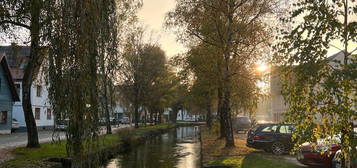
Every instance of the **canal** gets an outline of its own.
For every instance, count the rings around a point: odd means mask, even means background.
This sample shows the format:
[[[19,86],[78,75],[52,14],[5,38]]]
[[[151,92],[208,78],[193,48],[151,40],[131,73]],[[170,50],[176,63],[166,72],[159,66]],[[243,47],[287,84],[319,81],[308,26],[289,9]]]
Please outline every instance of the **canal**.
[[[143,144],[136,147],[136,148],[125,154],[120,155],[109,162],[106,168],[200,168],[200,154],[199,127],[195,126],[191,126],[189,127],[179,127],[174,129],[167,133],[148,140]]]

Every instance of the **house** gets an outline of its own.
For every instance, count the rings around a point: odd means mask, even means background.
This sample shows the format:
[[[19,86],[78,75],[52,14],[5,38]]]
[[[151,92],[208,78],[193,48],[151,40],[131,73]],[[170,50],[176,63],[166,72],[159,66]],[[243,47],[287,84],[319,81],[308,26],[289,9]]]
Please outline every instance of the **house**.
[[[122,119],[124,116],[125,118],[124,114],[124,110],[122,106],[121,107],[120,103],[117,102],[113,111],[113,119],[114,117],[116,121],[118,121]]]
[[[199,120],[201,116],[199,115],[189,114],[189,112],[187,110],[183,109],[181,110],[179,110],[177,114],[177,121],[197,121]]]
[[[273,69],[270,75],[270,104],[271,102],[270,108],[272,109],[267,110],[271,114],[267,114],[270,116],[270,120],[274,122],[280,122],[284,121],[284,114],[287,110],[289,107],[287,103],[286,103],[282,94],[282,85],[279,73],[280,72],[274,69]],[[345,58],[343,52],[339,52],[327,58],[328,62],[329,60],[329,65],[330,65],[336,68],[337,64],[335,61],[338,61],[343,62]],[[348,60],[349,63],[352,60]]]
[[[14,102],[19,101],[19,97],[16,90],[15,84],[14,84],[6,58],[3,54],[0,54],[0,134],[9,134],[11,133],[12,123],[12,119],[13,113],[12,109]]]
[[[1,54],[5,55],[8,61],[10,69],[17,92],[20,98],[20,101],[14,103],[12,111],[13,111],[12,118],[18,120],[21,131],[22,130],[26,129],[26,126],[22,104],[22,82],[24,75],[24,69],[28,62],[30,53],[30,46],[18,46],[13,44],[10,46],[0,46],[0,56]],[[31,98],[32,108],[34,115],[37,127],[41,129],[53,128],[54,122],[54,117],[52,109],[48,99],[48,87],[45,76],[41,68],[37,74],[35,79],[31,87]]]

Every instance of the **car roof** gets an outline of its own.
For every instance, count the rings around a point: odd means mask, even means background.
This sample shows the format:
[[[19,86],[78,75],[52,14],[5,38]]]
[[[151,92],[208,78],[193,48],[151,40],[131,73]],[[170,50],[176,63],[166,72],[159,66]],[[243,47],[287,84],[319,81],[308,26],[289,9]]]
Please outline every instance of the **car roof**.
[[[292,125],[291,126],[294,124],[278,124],[270,123],[267,123],[263,124],[257,124],[257,126],[266,126],[279,125],[290,125],[288,126]]]

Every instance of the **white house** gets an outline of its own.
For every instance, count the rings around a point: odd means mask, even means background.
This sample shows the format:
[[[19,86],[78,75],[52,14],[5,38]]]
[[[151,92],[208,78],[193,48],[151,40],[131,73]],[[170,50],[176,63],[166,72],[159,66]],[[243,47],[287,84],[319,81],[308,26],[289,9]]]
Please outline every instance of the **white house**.
[[[270,77],[270,101],[271,105],[266,107],[270,107],[272,109],[267,109],[266,111],[270,113],[267,117],[269,117],[270,121],[277,122],[282,122],[284,119],[284,115],[283,115],[287,110],[289,107],[286,103],[281,92],[282,92],[282,85],[280,77],[278,71],[272,70]],[[329,64],[332,66],[338,65],[334,62],[337,61],[344,61],[344,54],[343,52],[339,52],[327,58],[329,60]],[[350,61],[351,60],[347,61],[350,62]]]
[[[24,67],[28,62],[30,51],[30,47],[26,46],[0,46],[0,54],[4,52],[9,62],[10,70],[18,93],[21,100],[13,105],[13,118],[19,121],[20,128],[26,128],[22,104],[22,82],[24,75]],[[37,125],[39,129],[52,128],[54,124],[54,115],[48,100],[48,91],[44,76],[40,71],[36,78],[31,87],[31,98],[32,108],[35,120]]]
[[[187,110],[183,109],[181,110],[179,110],[177,114],[177,121],[198,121],[200,117],[200,115],[197,115],[189,114]]]
[[[119,120],[123,118],[124,116],[124,110],[122,106],[121,107],[120,103],[117,102],[115,107],[113,111],[114,115],[113,113],[113,117],[117,120]]]

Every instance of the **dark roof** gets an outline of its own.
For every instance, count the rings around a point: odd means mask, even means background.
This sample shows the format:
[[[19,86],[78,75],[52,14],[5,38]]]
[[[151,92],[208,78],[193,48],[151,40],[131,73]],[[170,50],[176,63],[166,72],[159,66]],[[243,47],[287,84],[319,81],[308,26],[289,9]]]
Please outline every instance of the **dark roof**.
[[[30,47],[28,46],[21,46],[15,45],[11,45],[9,46],[0,46],[0,55],[5,54],[5,55],[7,58],[8,65],[11,67],[17,67],[24,68],[24,65],[28,62],[30,54]]]
[[[20,101],[19,96],[16,89],[11,73],[5,56],[3,55],[5,54],[1,54],[0,57],[0,63],[2,66],[5,73],[5,75],[9,84],[10,90],[12,94],[13,100],[16,101]]]

